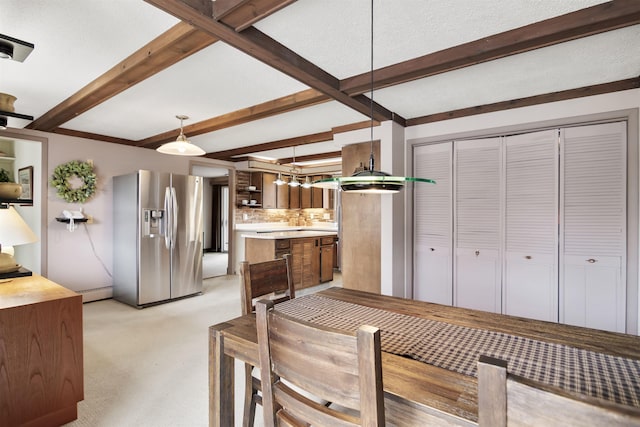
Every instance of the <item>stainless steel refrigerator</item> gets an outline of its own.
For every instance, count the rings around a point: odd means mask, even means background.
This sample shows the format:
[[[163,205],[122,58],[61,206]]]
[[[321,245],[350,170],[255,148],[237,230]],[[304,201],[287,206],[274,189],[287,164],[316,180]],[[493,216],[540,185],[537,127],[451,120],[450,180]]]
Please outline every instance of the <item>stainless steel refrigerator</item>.
[[[179,175],[141,170],[132,174],[113,177],[114,264],[113,273],[113,295],[114,299],[136,307],[143,307],[202,292],[203,218],[202,207],[203,177]]]

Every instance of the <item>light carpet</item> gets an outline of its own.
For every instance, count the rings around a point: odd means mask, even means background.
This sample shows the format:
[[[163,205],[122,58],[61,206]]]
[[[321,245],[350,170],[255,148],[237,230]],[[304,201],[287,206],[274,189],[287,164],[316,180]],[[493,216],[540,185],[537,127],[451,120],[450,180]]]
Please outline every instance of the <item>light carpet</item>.
[[[84,348],[84,375],[85,399],[78,404],[78,419],[66,426],[73,427],[182,427],[208,426],[208,327],[240,315],[240,276],[221,276],[203,281],[203,295],[191,297],[143,309],[137,309],[110,299],[83,304]],[[235,413],[235,426],[241,426],[244,369],[242,363],[236,362]],[[298,292],[301,296],[331,286],[342,286],[339,272],[332,282]],[[256,408],[256,427],[263,425],[261,407]]]
[[[84,360],[85,398],[78,406],[78,420],[66,425],[76,427],[120,426],[179,426],[192,427],[208,425],[208,326],[240,316],[240,281],[238,276],[224,276],[204,281],[203,295],[188,298],[139,310],[110,299],[83,305],[84,325]]]

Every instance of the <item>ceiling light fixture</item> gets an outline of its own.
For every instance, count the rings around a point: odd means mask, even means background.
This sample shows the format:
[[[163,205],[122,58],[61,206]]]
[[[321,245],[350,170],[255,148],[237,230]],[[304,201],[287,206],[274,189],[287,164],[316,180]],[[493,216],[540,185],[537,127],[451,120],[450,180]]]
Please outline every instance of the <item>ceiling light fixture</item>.
[[[282,176],[280,172],[279,171],[277,179],[273,182],[278,186],[283,185],[287,183],[286,181],[282,179]]]
[[[176,118],[180,120],[180,133],[175,142],[166,143],[156,149],[159,152],[164,154],[184,156],[198,156],[206,154],[204,150],[188,141],[183,132],[183,121],[190,117],[183,115],[176,115]]]
[[[310,188],[312,187],[312,183],[309,177],[310,176],[307,176],[304,182],[301,186],[303,188]]]
[[[3,59],[12,59],[13,57],[13,47],[12,45],[8,43],[0,42],[0,58]]]
[[[6,59],[23,62],[29,54],[33,51],[34,47],[33,43],[26,42],[6,35],[0,34],[0,59]]]
[[[295,146],[293,146],[293,159],[291,164],[292,166],[291,173],[291,177],[289,181],[288,185],[292,187],[296,187],[300,186],[300,183],[297,178],[297,173],[298,171],[295,166]]]
[[[361,171],[355,172],[351,177],[335,177],[314,181],[312,185],[316,187],[327,188],[335,188],[338,184],[344,192],[373,193],[386,194],[399,192],[407,181],[419,182],[436,183],[431,179],[407,177],[393,176],[385,172],[374,170],[375,162],[373,150],[374,105],[373,91],[374,93],[374,74],[373,51],[374,21],[373,0],[371,0],[371,13],[370,76],[370,82],[371,86],[370,95],[370,154],[368,167]]]

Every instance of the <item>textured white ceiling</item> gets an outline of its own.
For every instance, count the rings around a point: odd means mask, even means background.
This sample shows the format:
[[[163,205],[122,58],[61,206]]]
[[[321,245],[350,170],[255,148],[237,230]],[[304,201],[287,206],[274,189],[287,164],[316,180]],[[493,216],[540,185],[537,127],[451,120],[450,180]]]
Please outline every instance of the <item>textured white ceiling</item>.
[[[37,118],[177,23],[176,19],[141,0],[0,0],[0,33],[35,43],[35,49],[24,63],[0,60],[0,91],[17,95],[16,112],[32,115]],[[407,119],[434,113],[640,76],[640,26],[631,27],[570,42],[375,91],[374,100]],[[186,125],[304,90],[305,85],[222,43],[215,44],[154,76],[66,123],[62,127],[87,132],[135,140],[146,138],[178,127],[177,113],[191,116]],[[385,0],[374,0],[374,59],[375,69],[603,2],[595,0]],[[339,79],[370,71],[370,0],[299,0],[256,24],[257,28]],[[332,102],[190,138],[195,143],[212,152],[327,131],[334,127],[364,120],[368,118],[336,102]],[[332,143],[303,145],[296,150],[298,155],[340,150]],[[9,117],[9,126],[22,128],[31,122]],[[276,157],[291,156],[287,149],[261,153]]]

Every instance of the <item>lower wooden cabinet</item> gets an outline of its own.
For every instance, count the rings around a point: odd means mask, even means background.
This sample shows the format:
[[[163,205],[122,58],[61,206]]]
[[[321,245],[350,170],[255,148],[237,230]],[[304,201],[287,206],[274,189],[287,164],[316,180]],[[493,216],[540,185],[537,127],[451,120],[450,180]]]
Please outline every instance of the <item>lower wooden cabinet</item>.
[[[335,257],[336,247],[336,236],[324,236],[322,237],[308,237],[302,238],[280,239],[246,238],[245,245],[245,259],[251,263],[267,261],[276,258],[281,258],[289,252],[292,256],[292,280],[297,290],[317,285],[321,283],[333,280],[333,269],[336,263]]]
[[[296,288],[304,288],[316,285],[320,283],[320,273],[319,268],[320,262],[319,242],[317,238],[303,238],[301,239],[293,239],[291,242],[292,266],[292,271],[293,281]]]

